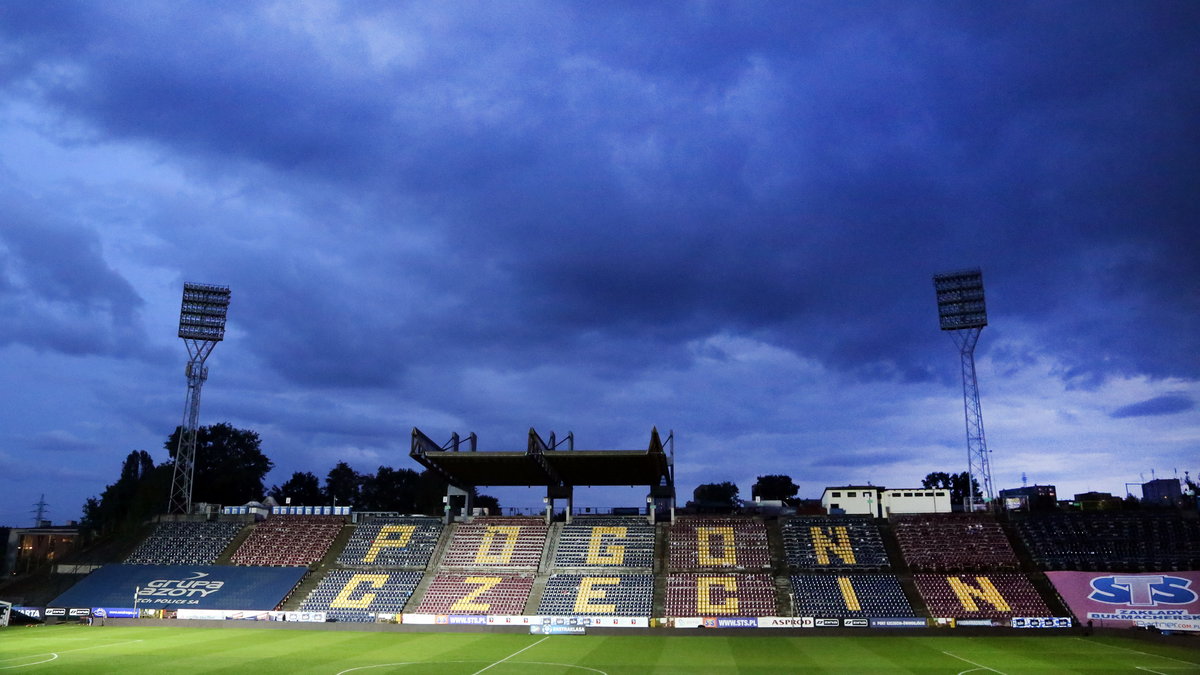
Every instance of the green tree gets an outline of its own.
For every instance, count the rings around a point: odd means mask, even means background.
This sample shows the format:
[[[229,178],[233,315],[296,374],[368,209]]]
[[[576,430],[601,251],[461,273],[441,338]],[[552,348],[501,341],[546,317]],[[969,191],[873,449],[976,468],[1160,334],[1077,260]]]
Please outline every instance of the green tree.
[[[693,505],[697,510],[716,511],[731,511],[741,505],[741,501],[738,497],[739,490],[736,484],[727,481],[720,483],[702,484],[696,487],[693,493]]]
[[[292,505],[324,505],[324,498],[318,478],[310,472],[296,472],[285,482],[279,486],[274,486],[268,491],[268,495],[273,498],[281,505],[289,503],[285,501],[290,497]]]
[[[155,466],[152,457],[144,450],[130,452],[123,462],[118,480],[107,486],[100,496],[88,498],[83,507],[82,524],[84,528],[100,534],[133,528],[163,510],[166,504],[171,465]]]
[[[364,475],[361,488],[361,509],[371,511],[395,511],[403,513],[418,513],[417,500],[419,488],[420,476],[416,471],[409,469],[395,469],[385,466],[380,466],[375,475]]]
[[[475,507],[487,509],[490,515],[501,515],[501,508],[498,499],[490,495],[480,494],[474,497],[473,502]]]
[[[327,504],[349,506],[356,509],[360,508],[362,488],[366,477],[357,472],[345,462],[338,462],[332,470],[327,474],[324,491],[324,496]]]
[[[766,475],[757,477],[757,481],[752,487],[752,499],[777,500],[789,502],[798,494],[799,488],[788,475]]]
[[[418,482],[416,498],[416,513],[441,516],[443,512],[443,498],[446,494],[448,482],[440,475],[425,468],[420,474]]]
[[[198,428],[192,491],[192,503],[206,502],[214,504],[237,505],[262,499],[265,494],[263,479],[273,466],[273,462],[261,452],[261,438],[255,431],[235,428],[226,422]],[[182,429],[178,426],[165,444],[174,459]]]
[[[982,501],[983,496],[977,481],[970,477],[969,473],[965,471],[957,474],[951,474],[944,472],[934,472],[927,475],[922,481],[922,487],[929,489],[948,489],[950,493],[951,505],[965,505],[968,492],[968,483],[976,501]]]

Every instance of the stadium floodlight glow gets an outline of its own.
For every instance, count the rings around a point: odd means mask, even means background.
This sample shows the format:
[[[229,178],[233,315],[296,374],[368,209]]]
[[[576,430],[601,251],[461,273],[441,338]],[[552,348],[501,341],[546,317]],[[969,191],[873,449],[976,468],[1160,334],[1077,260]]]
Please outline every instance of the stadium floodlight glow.
[[[188,394],[176,449],[168,512],[188,514],[192,512],[192,494],[201,388],[209,373],[204,363],[218,341],[223,341],[227,312],[231,296],[229,287],[190,283],[184,283],[178,334],[184,340],[189,354],[189,360],[185,371],[188,382]]]
[[[959,349],[964,393],[964,409],[968,454],[967,507],[974,512],[977,503],[973,488],[974,482],[978,482],[985,500],[990,503],[994,498],[989,457],[984,430],[974,358],[974,350],[982,330],[988,324],[981,269],[969,269],[935,275],[933,279],[938,307],[940,328],[950,333]]]

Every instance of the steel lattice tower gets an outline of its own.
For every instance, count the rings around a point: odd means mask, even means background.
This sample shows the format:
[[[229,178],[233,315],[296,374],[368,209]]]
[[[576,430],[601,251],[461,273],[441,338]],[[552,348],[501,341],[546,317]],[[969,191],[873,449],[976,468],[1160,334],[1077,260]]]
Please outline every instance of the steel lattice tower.
[[[186,371],[188,390],[183,419],[174,459],[174,467],[168,512],[188,514],[192,512],[192,495],[201,389],[209,374],[205,361],[216,345],[224,336],[226,317],[231,295],[229,287],[184,283],[178,335],[184,339],[189,355]]]
[[[941,330],[949,331],[960,353],[968,459],[967,506],[974,512],[977,503],[974,493],[974,483],[978,481],[985,501],[990,503],[994,498],[989,457],[984,428],[974,358],[974,351],[982,330],[987,324],[987,319],[982,274],[979,268],[935,275],[933,279],[937,298]]]

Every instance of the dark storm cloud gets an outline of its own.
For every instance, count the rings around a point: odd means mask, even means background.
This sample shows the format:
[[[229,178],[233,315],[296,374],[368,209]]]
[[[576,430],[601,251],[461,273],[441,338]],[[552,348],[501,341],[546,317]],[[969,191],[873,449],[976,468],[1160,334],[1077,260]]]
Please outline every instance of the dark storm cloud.
[[[1188,411],[1195,408],[1195,401],[1187,395],[1163,395],[1117,408],[1110,413],[1110,418],[1119,419],[1137,417],[1171,415]]]
[[[1164,457],[1181,452],[1176,436],[1151,427],[1194,414],[1200,349],[1200,229],[1196,228],[1200,179],[1200,4],[1153,2],[673,3],[0,3],[0,328],[0,361],[28,397],[4,408],[0,439],[68,454],[74,441],[107,450],[105,479],[133,447],[155,452],[180,417],[182,349],[163,367],[182,280],[229,284],[234,292],[228,337],[215,354],[203,418],[258,429],[280,469],[325,472],[338,459],[406,466],[407,428],[417,424],[437,439],[477,430],[486,449],[523,448],[525,428],[575,430],[583,447],[643,447],[649,426],[681,430],[680,476],[702,482],[785,472],[814,481],[912,481],[962,459],[958,361],[936,324],[931,274],[967,266],[983,267],[991,322],[978,349],[988,391],[1008,392],[984,403],[998,449],[1020,428],[1031,446],[1073,447],[1085,425],[1160,412],[1142,425]],[[1148,383],[1144,402],[1121,407],[1126,377]],[[142,354],[136,361],[81,357]]]
[[[46,206],[7,189],[0,189],[0,286],[0,311],[6,318],[0,326],[0,344],[20,344],[76,355],[105,355],[128,356],[146,353],[138,311],[143,302],[125,278],[105,261],[98,237],[86,228],[65,224],[45,216]]]
[[[995,331],[1021,318],[1064,364],[1062,376],[1085,385],[1112,374],[1195,375],[1197,287],[1195,204],[1198,89],[1197,8],[1189,3],[1105,4],[1062,4],[949,4],[871,5],[576,8],[476,5],[470,13],[434,7],[339,6],[330,22],[368,21],[413,54],[372,67],[367,44],[351,36],[339,58],[328,57],[316,35],[258,5],[88,6],[85,14],[9,7],[6,79],[11,89],[36,96],[100,135],[148,141],[195,156],[262,164],[288,178],[355,187],[365,212],[343,231],[349,246],[370,246],[377,235],[410,227],[442,237],[427,259],[393,263],[424,272],[426,311],[389,312],[415,302],[402,288],[350,281],[336,264],[288,270],[269,260],[237,280],[275,312],[243,311],[247,327],[280,337],[257,346],[266,360],[298,382],[382,386],[395,382],[406,354],[446,362],[504,362],[520,367],[546,360],[622,370],[689,358],[682,345],[722,330],[745,332],[866,377],[918,381],[946,372],[936,347],[930,274],[968,264],[984,267]],[[1173,339],[1158,341],[1144,325],[1161,326]],[[415,208],[425,222],[400,224]],[[354,272],[383,270],[377,260]]]

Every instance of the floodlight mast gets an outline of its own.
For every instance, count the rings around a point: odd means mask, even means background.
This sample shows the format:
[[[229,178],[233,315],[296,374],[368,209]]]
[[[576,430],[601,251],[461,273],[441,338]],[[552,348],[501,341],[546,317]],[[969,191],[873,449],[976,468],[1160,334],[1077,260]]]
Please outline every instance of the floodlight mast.
[[[988,449],[984,429],[974,358],[974,350],[982,330],[987,324],[987,319],[982,274],[978,268],[935,275],[933,279],[937,298],[940,326],[943,331],[949,331],[960,353],[964,398],[964,410],[968,456],[968,479],[966,505],[974,512],[977,502],[974,490],[975,481],[979,481],[985,502],[990,503],[994,498]]]
[[[175,455],[173,476],[168,512],[187,514],[192,513],[192,494],[201,389],[209,374],[205,362],[218,341],[223,341],[227,311],[231,295],[229,287],[189,283],[184,283],[178,335],[184,339],[189,355],[186,370],[188,393]]]

